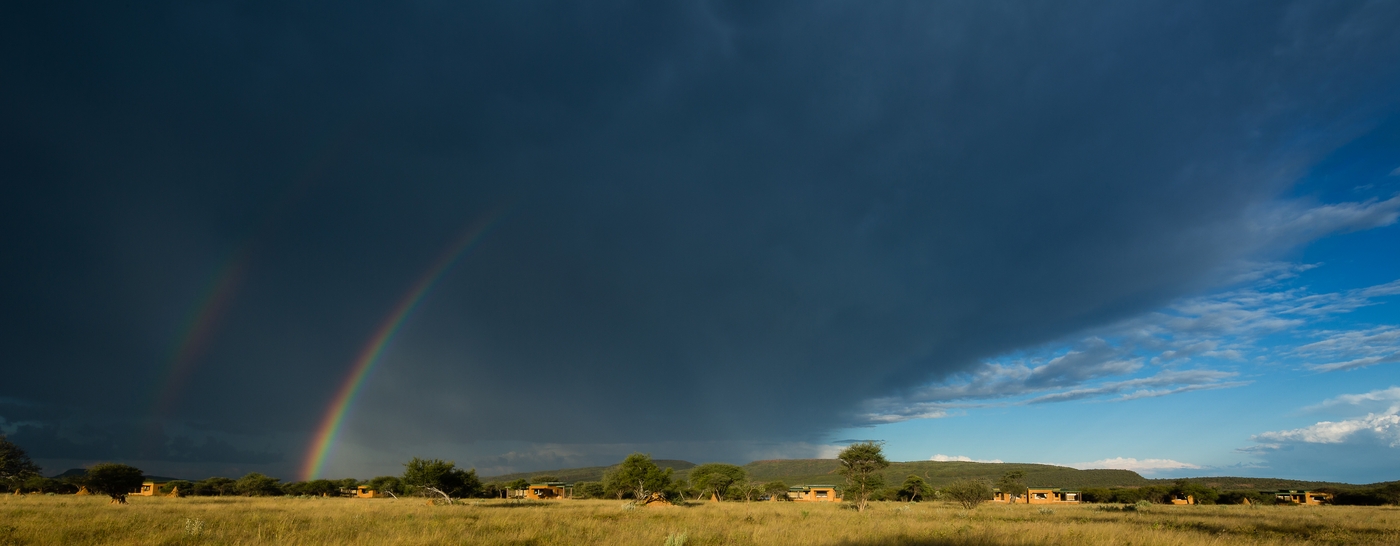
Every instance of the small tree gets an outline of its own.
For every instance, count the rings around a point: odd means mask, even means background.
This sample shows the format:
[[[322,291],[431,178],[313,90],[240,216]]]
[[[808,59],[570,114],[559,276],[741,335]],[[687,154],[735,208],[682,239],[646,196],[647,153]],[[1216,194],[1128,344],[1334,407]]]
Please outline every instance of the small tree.
[[[174,493],[179,496],[185,496],[190,495],[193,489],[194,483],[186,480],[174,480],[164,484],[159,487],[158,492],[162,494],[169,494]]]
[[[921,500],[927,500],[932,494],[932,488],[925,481],[922,477],[915,475],[909,475],[904,482],[902,487],[897,493],[897,497],[914,502]]]
[[[31,477],[39,475],[40,467],[33,462],[22,448],[10,441],[4,436],[0,434],[0,484],[11,490],[18,491],[22,484]]]
[[[756,497],[762,494],[763,490],[763,483],[752,481],[746,478],[731,486],[746,502],[750,502]]]
[[[1015,470],[1005,473],[997,483],[997,487],[1008,496],[1008,498],[1024,496],[1027,492],[1027,488],[1025,484],[1025,472],[1021,470]]]
[[[1170,490],[1168,494],[1183,497],[1181,498],[1193,497],[1198,504],[1215,504],[1220,496],[1220,492],[1213,488],[1209,487],[1183,479],[1175,481],[1173,486]]]
[[[580,482],[575,485],[574,492],[576,498],[586,498],[599,499],[605,497],[607,493],[601,482]]]
[[[704,493],[709,493],[716,501],[724,498],[729,488],[746,478],[746,472],[739,466],[721,463],[706,463],[692,469],[689,476],[692,483],[696,489]]]
[[[400,478],[395,476],[380,476],[372,479],[367,483],[370,489],[395,496],[404,493],[402,483]]]
[[[842,465],[840,472],[846,479],[846,494],[855,502],[858,512],[866,509],[871,496],[884,485],[883,477],[879,472],[890,465],[883,455],[881,445],[873,441],[853,443],[837,455]]]
[[[785,501],[790,500],[787,494],[789,490],[789,485],[780,480],[765,483],[763,487],[763,491],[770,496],[770,500],[777,501]]]
[[[612,477],[616,486],[620,488],[625,487],[631,490],[637,500],[644,500],[650,492],[666,491],[671,485],[673,472],[671,468],[661,469],[654,463],[649,455],[640,453],[632,453],[618,467]]]
[[[234,484],[234,490],[239,494],[245,496],[275,496],[283,493],[279,479],[270,477],[262,474],[254,472],[248,474],[237,480]]]
[[[231,495],[237,493],[235,480],[223,477],[211,477],[195,483],[192,491],[194,495],[209,496],[218,496]]]
[[[960,504],[966,509],[972,510],[981,503],[991,499],[993,493],[991,488],[985,481],[970,478],[956,480],[943,488],[942,495]]]
[[[83,483],[93,494],[107,494],[111,499],[111,503],[126,504],[127,495],[141,487],[144,481],[144,475],[141,470],[128,465],[113,463],[102,463],[93,466],[88,471]]]
[[[425,495],[442,495],[450,504],[453,497],[468,497],[480,495],[482,485],[474,470],[464,470],[456,468],[454,462],[437,459],[422,459],[415,457],[410,462],[405,464],[405,472],[402,478],[403,484],[413,487]]]

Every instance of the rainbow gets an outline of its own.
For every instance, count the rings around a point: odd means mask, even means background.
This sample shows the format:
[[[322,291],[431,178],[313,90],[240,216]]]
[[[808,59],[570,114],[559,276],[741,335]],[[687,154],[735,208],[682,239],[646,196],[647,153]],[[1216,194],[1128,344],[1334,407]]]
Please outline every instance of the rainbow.
[[[263,213],[261,218],[237,247],[232,251],[213,275],[187,316],[176,342],[168,354],[165,367],[160,376],[163,380],[150,406],[151,441],[163,442],[160,432],[161,423],[179,399],[181,390],[192,374],[200,357],[213,337],[217,326],[246,275],[257,242],[274,228],[278,218],[320,178],[335,161],[351,134],[351,126],[347,125],[321,149]]]
[[[249,261],[248,245],[244,244],[243,248],[231,254],[208,284],[197,304],[187,318],[179,340],[170,353],[166,370],[161,374],[165,379],[151,409],[152,417],[158,419],[164,416],[178,397],[178,393],[192,372],[193,364],[211,339],[214,329],[246,273]]]
[[[307,452],[302,467],[302,479],[309,481],[317,478],[326,462],[350,407],[381,354],[408,316],[441,276],[457,261],[459,257],[486,233],[500,215],[491,213],[482,221],[469,228],[450,246],[443,252],[432,266],[409,290],[383,321],[355,360],[350,372],[339,388],[326,412]]]

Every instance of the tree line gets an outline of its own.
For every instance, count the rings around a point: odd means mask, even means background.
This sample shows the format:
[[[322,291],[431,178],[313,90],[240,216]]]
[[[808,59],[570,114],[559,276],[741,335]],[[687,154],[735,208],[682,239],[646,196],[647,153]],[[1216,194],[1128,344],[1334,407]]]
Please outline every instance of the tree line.
[[[537,475],[530,480],[482,483],[474,469],[460,469],[450,460],[415,458],[404,464],[404,474],[362,480],[354,478],[286,482],[260,473],[250,473],[240,478],[212,477],[197,481],[177,480],[163,483],[157,493],[196,496],[348,496],[360,485],[393,496],[417,495],[450,501],[462,498],[502,498],[533,483],[558,482],[557,476]],[[722,501],[788,500],[789,485],[780,480],[756,481],[740,466],[723,463],[708,463],[693,467],[685,478],[676,476],[673,469],[659,467],[647,454],[633,453],[603,475],[602,480],[577,482],[573,487],[574,498],[587,499],[641,500],[657,494],[672,502],[712,500]],[[839,452],[843,499],[862,511],[872,501],[916,502],[934,500],[953,501],[970,509],[993,498],[993,486],[1010,495],[1019,497],[1027,492],[1024,471],[1010,471],[994,483],[970,477],[934,489],[926,476],[910,475],[900,484],[886,484],[881,471],[889,466],[878,442],[858,442]],[[72,494],[83,488],[94,494],[104,494],[121,503],[145,481],[142,470],[123,464],[103,463],[90,467],[85,474],[55,478],[41,477],[38,466],[16,445],[0,435],[0,485],[14,492]],[[1180,479],[1173,484],[1125,488],[1087,488],[1080,492],[1082,501],[1093,503],[1170,503],[1173,497],[1193,496],[1199,504],[1272,504],[1279,501],[1267,492],[1230,490],[1224,491]],[[1340,490],[1318,489],[1333,494],[1333,504],[1368,505],[1400,505],[1400,482],[1370,488]]]

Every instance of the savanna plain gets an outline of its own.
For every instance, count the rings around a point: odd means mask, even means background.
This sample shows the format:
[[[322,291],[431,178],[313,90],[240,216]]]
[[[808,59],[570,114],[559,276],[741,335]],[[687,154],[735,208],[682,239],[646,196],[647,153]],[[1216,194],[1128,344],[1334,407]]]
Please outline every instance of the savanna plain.
[[[40,544],[87,545],[281,544],[290,545],[353,544],[597,544],[674,546],[683,545],[781,544],[879,545],[890,544],[981,545],[1065,544],[1162,545],[1233,544],[1400,544],[1400,508],[1345,506],[1242,506],[1228,505],[1156,506],[1140,511],[1120,511],[1116,505],[982,505],[970,511],[946,502],[904,503],[878,502],[862,513],[842,505],[781,502],[692,503],[685,506],[639,506],[604,500],[531,501],[479,500],[433,505],[420,498],[389,499],[200,497],[196,498],[132,497],[129,505],[112,505],[103,497],[62,495],[0,496],[0,546]]]

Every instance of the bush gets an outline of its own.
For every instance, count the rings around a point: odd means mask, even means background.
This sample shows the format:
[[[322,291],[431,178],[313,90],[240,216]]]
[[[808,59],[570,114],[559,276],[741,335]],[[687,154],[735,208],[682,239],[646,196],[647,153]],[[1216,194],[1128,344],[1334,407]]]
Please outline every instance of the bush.
[[[944,487],[941,491],[942,496],[958,503],[966,509],[973,509],[979,504],[992,499],[993,493],[991,487],[985,481],[974,479],[959,479]]]
[[[606,490],[602,482],[577,482],[574,487],[574,492],[575,498],[586,499],[601,499],[607,496]]]
[[[238,494],[245,496],[274,496],[283,494],[279,479],[269,477],[259,473],[249,473],[235,482],[234,489]]]

